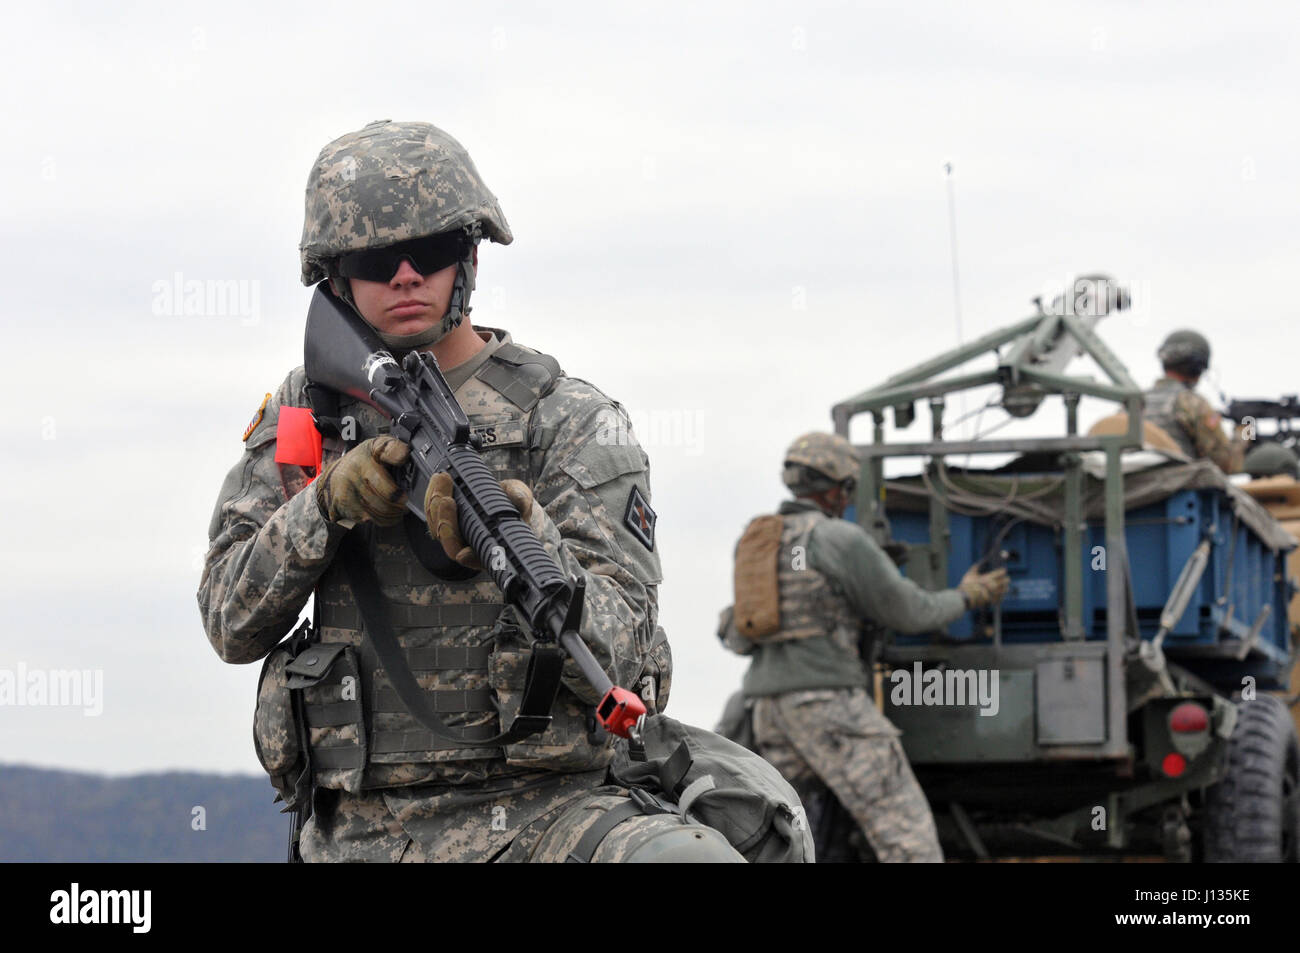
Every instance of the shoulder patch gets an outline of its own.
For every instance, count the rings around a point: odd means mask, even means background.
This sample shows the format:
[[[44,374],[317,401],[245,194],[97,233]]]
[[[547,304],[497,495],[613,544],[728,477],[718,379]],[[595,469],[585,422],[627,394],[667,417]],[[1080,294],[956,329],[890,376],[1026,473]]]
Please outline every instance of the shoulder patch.
[[[265,414],[266,407],[271,399],[272,395],[267,393],[246,428],[241,439],[246,442],[263,418]]]
[[[624,522],[634,537],[638,539],[648,550],[653,551],[657,515],[645,499],[638,487],[634,485],[629,495],[625,511]]]

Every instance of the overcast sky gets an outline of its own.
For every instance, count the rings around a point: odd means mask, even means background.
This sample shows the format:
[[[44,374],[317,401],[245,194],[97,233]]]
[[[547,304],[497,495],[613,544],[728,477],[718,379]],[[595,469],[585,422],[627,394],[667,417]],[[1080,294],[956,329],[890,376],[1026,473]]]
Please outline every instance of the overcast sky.
[[[1155,348],[1169,330],[1192,325],[1212,337],[1216,378],[1231,395],[1295,393],[1300,57],[1294,4],[1010,3],[988,13],[960,3],[284,4],[25,4],[7,14],[1,183],[5,368],[1,668],[102,670],[104,709],[0,708],[0,761],[124,773],[172,768],[257,772],[250,731],[257,666],[226,666],[208,646],[194,601],[212,506],[251,413],[300,360],[308,292],[297,280],[303,184],[321,145],[376,118],[432,121],[462,140],[504,208],[517,241],[483,250],[474,318],[549,354],[629,407],[650,457],[665,579],[659,604],[677,658],[671,714],[709,727],[745,667],[715,644],[716,613],[730,600],[731,548],[747,520],[781,500],[780,453],[798,432],[830,428],[829,406],[957,343],[944,162],[954,166],[963,334],[969,338],[1031,313],[1030,299],[1082,272],[1104,270],[1133,285],[1142,308],[1102,324],[1109,343],[1143,384],[1156,376]],[[219,314],[194,314],[166,300],[171,285],[235,281],[245,297]]]

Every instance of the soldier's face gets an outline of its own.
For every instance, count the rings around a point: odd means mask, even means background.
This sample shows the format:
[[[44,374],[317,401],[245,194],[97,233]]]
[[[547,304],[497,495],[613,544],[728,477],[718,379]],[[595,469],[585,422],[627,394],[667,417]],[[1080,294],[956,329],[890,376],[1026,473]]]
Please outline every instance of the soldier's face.
[[[838,517],[842,517],[850,501],[850,496],[843,486],[837,486],[824,492],[823,499],[830,514]]]
[[[384,333],[406,335],[422,332],[439,323],[448,309],[458,268],[454,265],[422,277],[407,260],[403,260],[388,283],[354,278],[348,278],[357,309],[371,326]]]

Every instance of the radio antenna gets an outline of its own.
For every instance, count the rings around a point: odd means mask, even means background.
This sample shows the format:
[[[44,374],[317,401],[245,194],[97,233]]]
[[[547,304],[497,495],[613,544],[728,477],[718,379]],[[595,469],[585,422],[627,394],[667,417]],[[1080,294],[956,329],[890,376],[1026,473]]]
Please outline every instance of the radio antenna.
[[[953,165],[951,161],[946,161],[944,166],[947,188],[949,215],[954,311],[957,334],[957,342],[959,346],[964,343],[962,324],[962,317],[958,261],[957,235],[955,213],[955,191],[953,179]]]
[[[947,159],[944,164],[948,201],[953,292],[953,301],[958,347],[964,343],[958,261],[958,251],[955,212],[955,190],[953,178],[953,162]],[[964,392],[959,395],[959,407],[964,419],[965,413],[965,396]],[[979,422],[977,418],[975,426],[977,432]],[[970,464],[968,455],[966,464]]]

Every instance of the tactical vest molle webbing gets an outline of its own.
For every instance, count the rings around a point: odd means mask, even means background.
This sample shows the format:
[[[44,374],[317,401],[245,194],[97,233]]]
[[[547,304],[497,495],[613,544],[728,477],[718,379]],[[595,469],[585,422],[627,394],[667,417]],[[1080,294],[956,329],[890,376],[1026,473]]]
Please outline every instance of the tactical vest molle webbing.
[[[838,631],[857,631],[858,619],[845,597],[835,591],[826,577],[808,564],[808,547],[813,528],[827,517],[819,511],[807,511],[784,515],[780,546],[777,555],[777,570],[776,574],[780,621],[777,630],[754,639],[761,644],[832,635]]]
[[[377,659],[338,559],[322,577],[317,590],[320,647],[331,667],[328,675],[303,693],[316,785],[352,790],[455,779],[465,772],[445,762],[500,762],[600,767],[611,755],[606,740],[588,732],[587,710],[564,688],[557,699],[551,728],[532,739],[505,747],[460,747],[437,739],[408,712]],[[409,514],[395,527],[369,526],[369,557],[378,578],[390,622],[409,666],[448,727],[477,739],[490,738],[510,722],[505,714],[521,693],[528,655],[527,641],[491,578],[449,561],[418,519]],[[535,483],[530,414],[561,373],[554,359],[507,343],[500,346],[457,394],[474,431],[483,437],[482,456],[499,478]],[[387,423],[369,407],[345,401],[341,410],[357,419],[357,441],[373,436]]]
[[[1191,459],[1195,459],[1198,455],[1193,439],[1178,420],[1176,414],[1176,405],[1179,395],[1186,390],[1185,385],[1171,378],[1163,378],[1152,388],[1145,392],[1144,419],[1163,429],[1178,445],[1181,451]]]

